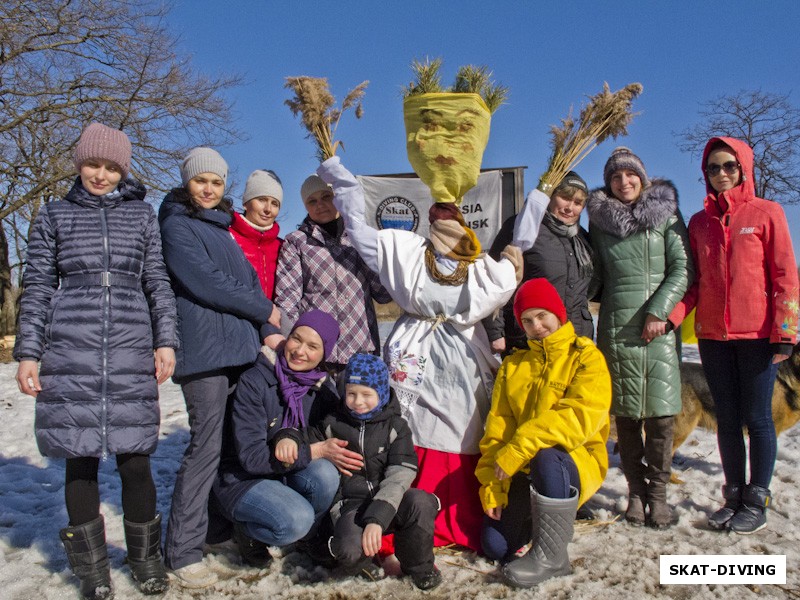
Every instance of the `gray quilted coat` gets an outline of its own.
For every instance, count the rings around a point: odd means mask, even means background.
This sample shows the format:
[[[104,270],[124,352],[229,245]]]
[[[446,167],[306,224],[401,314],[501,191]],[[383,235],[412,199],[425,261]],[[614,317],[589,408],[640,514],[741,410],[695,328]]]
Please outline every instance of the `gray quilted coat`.
[[[587,206],[590,222],[589,232],[594,253],[595,268],[592,293],[602,286],[601,303],[597,331],[597,345],[605,355],[612,379],[612,414],[637,419],[674,415],[681,409],[679,363],[674,332],[656,338],[647,345],[641,338],[647,313],[665,320],[687,289],[694,276],[686,227],[678,209],[677,191],[672,183],[664,180],[654,180],[635,204],[626,205],[615,198],[603,188],[595,190],[590,194]]]
[[[41,209],[31,229],[14,358],[40,360],[40,380],[42,389],[36,400],[36,438],[41,454],[51,457],[96,457],[125,453],[151,454],[157,446],[160,414],[154,364],[154,348],[177,347],[175,300],[162,256],[159,227],[152,207],[143,201],[146,189],[132,179],[125,180],[114,193],[97,197],[86,192],[78,179],[64,200],[47,204]]]

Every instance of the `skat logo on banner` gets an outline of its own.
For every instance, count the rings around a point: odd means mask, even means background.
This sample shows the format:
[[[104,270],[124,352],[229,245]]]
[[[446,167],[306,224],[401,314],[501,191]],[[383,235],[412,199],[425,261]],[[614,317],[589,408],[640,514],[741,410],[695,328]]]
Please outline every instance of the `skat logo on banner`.
[[[376,222],[379,229],[395,229],[416,232],[419,224],[419,214],[417,209],[413,203],[404,197],[398,196],[389,196],[382,201],[377,207],[375,215]]]

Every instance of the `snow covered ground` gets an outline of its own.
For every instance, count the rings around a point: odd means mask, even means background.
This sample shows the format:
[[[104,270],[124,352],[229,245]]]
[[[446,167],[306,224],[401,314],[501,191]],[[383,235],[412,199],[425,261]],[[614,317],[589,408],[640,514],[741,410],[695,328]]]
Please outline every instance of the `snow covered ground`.
[[[714,435],[697,429],[676,455],[675,471],[684,483],[669,486],[669,500],[675,508],[676,523],[671,529],[659,532],[614,521],[626,505],[626,487],[617,456],[611,456],[611,468],[605,483],[590,504],[596,518],[593,524],[578,523],[570,552],[574,574],[549,581],[532,590],[513,591],[500,581],[492,564],[472,554],[439,549],[436,562],[444,574],[444,584],[432,592],[421,594],[408,580],[392,577],[376,582],[340,578],[312,565],[295,552],[276,560],[264,571],[237,567],[234,556],[214,555],[208,559],[222,579],[212,589],[193,593],[173,586],[163,599],[226,598],[245,600],[260,598],[292,598],[298,600],[361,598],[472,598],[481,599],[526,598],[571,599],[711,598],[738,599],[762,597],[800,598],[800,530],[795,523],[800,510],[800,426],[780,436],[778,458],[772,486],[774,502],[766,529],[750,537],[722,534],[706,529],[707,512],[718,505],[722,477]],[[67,521],[63,498],[63,461],[43,459],[38,453],[33,434],[33,399],[18,393],[13,377],[17,364],[0,364],[0,584],[0,598],[12,600],[78,599],[77,580],[71,575],[57,532]],[[659,556],[663,554],[782,554],[787,556],[787,584],[754,586],[663,586],[659,584]],[[188,437],[187,420],[180,388],[170,383],[162,385],[162,438],[152,462],[161,513],[167,516],[174,477]],[[141,598],[124,565],[125,549],[120,498],[120,485],[113,459],[101,465],[101,493],[117,599]],[[689,358],[697,358],[689,347]]]

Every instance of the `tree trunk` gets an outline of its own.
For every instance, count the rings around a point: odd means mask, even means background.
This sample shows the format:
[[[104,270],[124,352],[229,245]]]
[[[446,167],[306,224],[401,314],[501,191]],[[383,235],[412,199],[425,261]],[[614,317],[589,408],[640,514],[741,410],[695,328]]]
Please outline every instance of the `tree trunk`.
[[[16,333],[17,302],[18,292],[13,286],[11,269],[9,257],[8,239],[4,227],[0,226],[0,303],[0,336],[11,335]]]

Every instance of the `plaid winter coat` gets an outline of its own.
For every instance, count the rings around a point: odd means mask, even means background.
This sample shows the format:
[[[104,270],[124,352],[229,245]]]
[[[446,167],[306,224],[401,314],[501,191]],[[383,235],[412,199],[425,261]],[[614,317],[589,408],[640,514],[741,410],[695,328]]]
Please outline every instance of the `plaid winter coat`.
[[[277,268],[274,301],[281,311],[284,326],[291,326],[301,314],[312,309],[320,309],[332,315],[340,325],[341,335],[331,355],[325,358],[328,362],[344,364],[357,352],[378,353],[380,346],[377,319],[372,302],[387,303],[392,299],[380,283],[378,275],[369,270],[352,245],[346,232],[338,239],[331,236],[307,216],[298,229],[286,237],[280,251]]]

